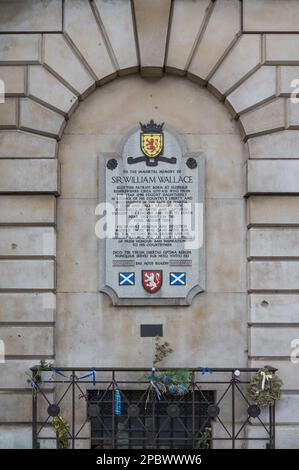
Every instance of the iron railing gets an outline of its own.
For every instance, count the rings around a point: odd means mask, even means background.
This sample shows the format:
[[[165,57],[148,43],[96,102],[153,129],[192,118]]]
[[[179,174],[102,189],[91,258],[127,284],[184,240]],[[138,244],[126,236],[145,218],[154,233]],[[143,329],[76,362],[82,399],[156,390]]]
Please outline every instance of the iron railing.
[[[190,376],[188,394],[170,397],[166,395],[159,397],[149,387],[150,382],[147,377],[153,370],[148,368],[114,368],[58,367],[54,369],[54,379],[48,382],[35,381],[37,370],[35,366],[32,370],[32,448],[47,447],[46,441],[55,441],[55,435],[48,430],[54,416],[66,418],[69,424],[65,429],[71,448],[84,447],[95,448],[198,448],[198,443],[204,432],[212,432],[207,442],[210,448],[225,447],[235,448],[247,446],[252,441],[264,441],[267,448],[275,448],[275,405],[271,405],[264,411],[249,401],[246,390],[252,374],[258,372],[257,368],[240,368],[240,377],[235,374],[236,368],[189,368]],[[119,416],[115,410],[116,390],[119,390],[122,410]],[[251,426],[251,430],[257,430],[257,435],[248,434],[248,426],[255,423],[261,426]],[[160,368],[158,373],[167,372],[170,368]],[[275,373],[276,369],[270,368],[271,372]],[[259,434],[262,428],[264,435]]]

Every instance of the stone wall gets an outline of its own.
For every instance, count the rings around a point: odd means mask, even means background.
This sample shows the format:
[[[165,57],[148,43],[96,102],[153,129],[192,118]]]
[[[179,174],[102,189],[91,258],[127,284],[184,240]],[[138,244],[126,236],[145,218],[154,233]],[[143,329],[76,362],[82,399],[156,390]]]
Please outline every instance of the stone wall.
[[[0,78],[5,84],[5,103],[0,103],[0,337],[6,343],[6,363],[2,364],[0,406],[1,446],[28,447],[30,434],[28,407],[15,407],[21,400],[30,400],[22,371],[41,358],[54,358],[55,291],[73,289],[71,284],[60,289],[56,282],[55,234],[56,230],[56,199],[60,192],[60,162],[64,165],[61,177],[63,192],[59,201],[59,218],[75,220],[80,209],[89,217],[81,200],[72,218],[67,205],[80,193],[84,200],[90,198],[93,186],[84,194],[86,183],[77,174],[78,194],[71,191],[72,166],[67,156],[67,146],[85,137],[65,135],[58,158],[58,146],[66,124],[80,102],[96,88],[117,77],[139,72],[142,77],[160,78],[166,73],[190,78],[196,84],[180,85],[186,79],[171,78],[172,87],[185,86],[195,96],[198,90],[199,110],[190,110],[190,130],[204,100],[218,100],[226,106],[234,123],[226,116],[226,126],[239,127],[245,151],[239,151],[237,168],[229,158],[215,169],[218,178],[221,173],[236,190],[236,198],[241,197],[239,165],[247,151],[249,156],[244,172],[245,184],[243,194],[247,198],[248,320],[248,364],[254,366],[266,363],[278,366],[284,379],[284,398],[278,406],[278,446],[297,446],[296,433],[299,429],[297,366],[290,363],[290,341],[298,336],[298,296],[299,266],[296,248],[298,238],[299,106],[291,101],[292,80],[299,78],[299,3],[295,0],[196,0],[152,0],[150,9],[147,0],[93,0],[55,0],[49,1],[23,0],[0,2]],[[195,136],[199,131],[179,130],[183,120],[173,115],[173,126],[186,136],[191,149],[211,145],[211,137]],[[140,87],[141,79],[133,78],[118,80],[92,95],[108,100],[109,89],[118,96],[129,81]],[[219,122],[204,104],[200,122],[204,129],[218,128]],[[116,142],[110,134],[105,142],[95,137],[86,144],[92,154],[100,144],[112,148]],[[74,305],[60,303],[57,346],[65,312],[80,305],[76,299]],[[217,219],[221,216],[226,199],[221,193]],[[88,126],[96,126],[100,118],[96,111]],[[214,227],[206,243],[211,243],[218,227]],[[67,128],[76,130],[76,115]],[[101,298],[107,316],[110,308],[106,300]],[[127,131],[125,120],[117,135]],[[207,88],[216,97],[209,97],[201,87]],[[60,243],[58,263],[62,263],[62,248]],[[230,140],[225,138],[220,146],[224,149]],[[213,101],[212,109],[222,105]],[[69,201],[65,201],[65,192],[69,191]],[[222,316],[230,315],[225,308]],[[84,158],[78,153],[73,158]],[[58,219],[57,232],[61,235]]]

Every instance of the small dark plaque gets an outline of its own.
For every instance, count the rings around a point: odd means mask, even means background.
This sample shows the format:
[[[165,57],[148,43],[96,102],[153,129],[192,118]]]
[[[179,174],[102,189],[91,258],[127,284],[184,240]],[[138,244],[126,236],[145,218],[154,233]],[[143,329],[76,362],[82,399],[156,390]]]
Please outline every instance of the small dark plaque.
[[[140,327],[140,336],[143,337],[154,337],[158,336],[162,337],[163,335],[163,325],[161,324],[141,324]]]

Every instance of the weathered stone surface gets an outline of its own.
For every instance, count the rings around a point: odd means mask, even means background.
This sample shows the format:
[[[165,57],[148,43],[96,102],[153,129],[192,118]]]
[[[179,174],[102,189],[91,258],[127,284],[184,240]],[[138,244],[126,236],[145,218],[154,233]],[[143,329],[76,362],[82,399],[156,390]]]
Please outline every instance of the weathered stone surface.
[[[298,256],[299,233],[299,229],[293,228],[252,228],[249,230],[248,241],[248,257],[293,257]]]
[[[282,96],[289,96],[297,89],[298,89],[299,66],[280,66],[282,67],[278,67],[279,75],[279,94]]]
[[[299,15],[299,6],[297,0],[283,0],[282,2],[270,0],[243,0],[243,28],[244,32],[250,32],[257,31],[261,32],[274,31],[272,32],[298,31]]]
[[[164,327],[167,332],[167,341],[176,345],[174,352],[165,360],[165,367],[187,367],[198,363],[200,357],[205,357],[205,350],[210,349],[209,362],[209,367],[224,367],[229,363],[236,363],[237,356],[239,367],[246,366],[247,362],[246,341],[247,327],[242,318],[246,308],[246,294],[228,293],[204,293],[195,298],[188,314],[193,327],[189,329],[184,328],[186,321],[186,309],[179,307],[174,311],[173,307],[164,307],[162,312],[153,307],[125,307],[121,309],[111,306],[106,298],[97,293],[62,293],[58,294],[59,313],[56,325],[56,362],[71,366],[76,362],[88,367],[95,362],[97,357],[101,357],[101,365],[108,366],[115,364],[122,366],[132,363],[137,367],[151,366],[153,351],[153,338],[140,338],[140,323],[164,323]],[[118,341],[114,343],[113,356],[105,354],[116,333],[121,331],[126,333],[118,335]],[[106,331],[99,342],[99,330]],[[72,331],[74,335],[65,335],[65,330]],[[236,337],[238,338],[234,348],[230,347]],[[178,331],[184,332],[178,337]],[[93,343],[93,349],[87,346]],[[82,337],[82,331],[87,332]],[[82,325],[78,329],[78,322]],[[126,346],[129,342],[130,348]],[[217,311],[217,315],[212,314]]]
[[[247,187],[246,194],[265,193],[280,193],[284,194],[293,193],[299,193],[299,160],[249,160],[247,163]]]
[[[56,252],[55,245],[56,242],[55,237],[55,230],[51,227],[0,227],[0,256],[55,256]]]
[[[298,438],[299,426],[292,424],[294,425],[276,425],[275,430],[275,449],[298,449]],[[247,426],[247,435],[250,439],[253,435],[260,438],[266,438],[265,442],[262,440],[248,441],[248,449],[266,449],[267,438],[266,435],[267,434],[264,427],[260,425],[258,426]]]
[[[56,158],[57,143],[55,140],[47,137],[38,136],[31,133],[27,133],[22,131],[0,131],[0,158],[26,158],[30,159],[47,158]]]
[[[72,91],[81,96],[86,96],[95,86],[94,80],[72,49],[63,36],[59,34],[44,34],[44,64],[48,69],[63,80],[66,85],[72,89]]]
[[[21,2],[17,0],[2,0],[1,5],[0,32],[19,32],[52,31],[62,31],[62,0],[51,0],[50,2],[46,0],[22,0]]]
[[[0,449],[32,449],[32,424],[17,424],[19,423],[11,424],[8,423],[4,424],[0,424]],[[41,440],[39,441],[41,449],[47,448],[48,449],[56,449],[56,439],[53,435],[53,430],[52,426],[48,424],[43,427],[39,433],[40,437],[54,437],[53,439]]]
[[[216,90],[216,93],[223,95],[229,94],[230,90],[247,77],[252,72],[256,69],[261,62],[261,36],[253,34],[251,35],[242,35],[233,48],[225,58],[209,81],[209,87]],[[243,60],[245,56],[247,60]]]
[[[236,35],[240,32],[240,2],[236,0],[227,0],[224,2],[216,2],[207,26],[189,67],[189,72],[203,80],[207,79],[232,42],[236,39]],[[223,21],[224,15],[229,17],[231,21],[225,22]],[[214,34],[216,30],[218,34]]]
[[[206,287],[209,292],[219,291],[222,292],[246,292],[245,274],[246,274],[244,242],[244,221],[241,216],[244,205],[243,199],[228,199],[224,200],[218,199],[207,199],[206,205]]]
[[[42,193],[52,193],[57,194],[59,190],[58,183],[58,165],[57,160],[51,159],[0,159],[0,193],[13,193],[17,192]]]
[[[20,424],[21,425],[11,424],[0,424],[0,449],[32,449],[32,427],[30,424],[26,425]]]
[[[38,357],[44,355],[53,355],[53,327],[45,326],[30,326],[26,327],[16,326],[0,326],[0,336],[5,344],[5,354],[8,356],[19,356],[34,355]]]
[[[98,285],[98,280],[96,275],[98,262],[98,240],[95,233],[95,224],[97,220],[95,213],[95,209],[98,203],[98,199],[58,199],[58,219],[57,224],[64,227],[68,226],[68,230],[60,231],[57,248],[58,252],[58,269],[60,269],[60,274],[58,278],[58,291],[74,292],[78,291],[93,292],[97,291]],[[77,250],[78,244],[85,246],[84,250]]]
[[[18,423],[32,423],[32,393],[28,390],[26,393],[18,392],[13,393],[9,392],[0,394],[0,409],[1,419],[2,423],[7,423],[11,422]],[[38,398],[38,409],[39,411],[38,420],[45,421],[48,415],[46,411],[48,406],[48,401],[44,397],[40,396]],[[46,395],[50,403],[53,402],[53,394],[47,393]]]
[[[132,75],[114,81],[98,89],[83,102],[73,115],[64,133],[74,134],[121,135],[127,133],[129,129],[137,126],[140,120],[140,112],[142,108],[142,120],[147,122],[151,119],[160,122],[164,121],[179,133],[187,135],[192,134],[235,134],[239,136],[239,131],[235,122],[231,120],[229,114],[216,98],[194,83],[175,76],[166,76],[158,80],[148,80]],[[99,106],[105,111],[99,113]],[[207,114],[211,116],[209,120],[205,119]]]
[[[32,130],[40,133],[58,138],[60,138],[62,134],[65,124],[65,120],[63,116],[39,104],[31,99],[27,98],[20,99],[20,128],[26,130]]]
[[[54,293],[50,292],[43,293],[0,293],[0,322],[20,322],[22,323],[29,322],[39,323],[40,322],[53,322],[56,306],[56,297]]]
[[[6,98],[4,103],[1,103],[0,108],[0,129],[11,128],[16,128],[18,124],[18,100],[15,98]]]
[[[130,69],[137,69],[138,63],[136,47],[134,33],[133,18],[130,0],[123,0],[120,2],[107,2],[104,0],[95,0],[95,4],[97,7],[106,32],[121,72]],[[114,21],[116,17],[118,21]]]
[[[259,134],[281,130],[285,128],[285,100],[282,98],[277,98],[277,99],[243,114],[240,116],[240,120],[243,130],[245,139],[255,136]]]
[[[269,359],[271,360],[266,360],[266,364],[278,369],[277,374],[283,381],[282,390],[294,390],[299,389],[299,377],[298,370],[299,364],[293,364],[289,359],[281,360],[277,360]],[[260,368],[265,366],[265,360],[259,359],[251,359],[249,362],[249,367],[253,367]]]
[[[299,129],[299,110],[297,104],[299,103],[296,103],[292,102],[292,99],[289,99],[285,102],[287,102],[287,122],[286,127],[289,129]]]
[[[265,42],[266,58],[266,64],[286,64],[290,65],[299,63],[298,53],[299,43],[299,34],[267,34]]]
[[[244,194],[243,180],[244,166],[247,156],[247,151],[240,139],[239,135],[231,136],[225,135],[207,135],[192,134],[184,136],[190,151],[197,151],[201,148],[204,153],[206,164],[205,170],[206,174],[206,198],[239,198]]]
[[[98,26],[89,3],[83,0],[76,1],[68,0],[65,3],[65,32],[70,39],[77,48],[93,71],[99,81],[114,74],[115,70],[108,53],[103,35]],[[77,82],[78,74],[73,72],[80,66],[74,65],[75,69],[71,73],[74,77],[67,77],[67,81],[72,85],[74,89],[78,90],[78,86]],[[80,94],[86,87],[90,86],[89,79],[85,77],[85,82],[80,83]],[[106,6],[110,9],[112,5],[110,1]],[[116,28],[118,25],[118,20],[116,23],[114,15],[114,23]],[[82,28],[82,24],[88,25],[88,28]],[[59,64],[58,69],[62,69],[63,64]],[[52,53],[55,54],[55,46],[54,44]],[[119,2],[117,2],[117,9],[119,6]],[[86,76],[86,72],[82,75]],[[129,28],[128,31],[132,32]],[[75,76],[76,78],[74,83]]]
[[[28,223],[36,223],[55,224],[55,212],[56,200],[54,196],[43,195],[33,196],[28,195],[26,196],[22,195],[18,196],[12,195],[7,196],[3,195],[1,197],[0,212],[0,220],[2,224],[19,223],[17,224]]]
[[[263,158],[261,159],[270,158],[284,158],[288,159],[293,158],[298,158],[299,154],[298,145],[299,147],[299,132],[292,130],[286,130],[267,135],[251,138],[248,142],[250,153],[251,158]]]
[[[248,225],[263,224],[269,224],[273,225],[278,224],[299,224],[299,198],[296,196],[252,196],[247,200],[248,214]]]
[[[257,291],[262,290],[295,290],[298,288],[299,276],[299,261],[251,261],[249,264],[249,277],[248,282],[249,290]]]
[[[204,19],[207,13],[209,4],[209,0],[198,1],[188,0],[177,0],[173,6],[170,33],[167,56],[166,66],[171,69],[175,69],[178,71],[183,71],[187,68],[193,48],[195,47],[197,38],[202,27]],[[185,28],[187,24],[189,28]]]
[[[21,66],[0,66],[0,80],[3,80],[5,85],[5,94],[8,96],[16,96],[25,94],[25,67]]]
[[[299,323],[299,295],[291,294],[286,295],[278,294],[251,294],[249,297],[249,321],[252,323]]]
[[[0,270],[1,276],[0,285],[0,289],[54,289],[54,261],[50,260],[10,260],[2,259],[0,262]]]
[[[30,66],[28,73],[28,95],[56,111],[60,111],[67,115],[71,113],[78,104],[78,100],[76,96],[54,76],[41,66]]]
[[[258,104],[260,104],[276,96],[276,67],[262,66],[235,90],[227,96],[226,103],[236,114],[243,112],[252,108]]]
[[[29,377],[31,375],[30,368],[34,365],[38,363],[38,360],[30,359],[24,360],[20,359],[18,360],[6,360],[6,363],[1,364],[0,385],[0,389],[25,389],[29,390],[31,387],[30,383],[28,383]]]
[[[167,0],[163,2],[159,0],[151,0],[150,9],[147,0],[134,0],[134,8],[137,31],[140,55],[141,67],[141,72],[144,76],[148,75],[152,76],[157,75],[161,75],[164,61],[167,35],[170,11],[171,1]]]
[[[0,63],[5,65],[9,63],[19,64],[26,63],[35,64],[40,62],[41,50],[41,35],[37,34],[6,34],[1,35],[0,50]]]
[[[278,327],[280,326],[273,327],[267,326],[263,327],[253,326],[250,329],[250,339],[249,356],[266,357],[289,357],[292,352],[291,343],[294,338],[299,338],[299,328],[294,326],[290,327]]]
[[[98,198],[98,193],[97,173],[99,148],[102,152],[116,150],[116,146],[119,142],[117,136],[105,136],[101,137],[92,135],[89,136],[77,134],[79,135],[65,135],[61,143],[59,150],[59,159],[61,163],[61,189],[64,198]],[[114,142],[115,148],[112,147]],[[76,185],[73,184],[76,180]]]

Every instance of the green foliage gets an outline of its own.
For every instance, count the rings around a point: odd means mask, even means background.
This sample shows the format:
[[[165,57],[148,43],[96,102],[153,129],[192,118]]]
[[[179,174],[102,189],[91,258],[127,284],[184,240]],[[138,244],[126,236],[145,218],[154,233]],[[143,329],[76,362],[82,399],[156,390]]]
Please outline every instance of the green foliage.
[[[164,359],[173,351],[168,342],[161,343],[160,337],[155,337],[155,354],[153,363],[154,369],[151,375],[147,375],[146,377],[150,382],[150,390],[154,385],[162,395],[169,394],[176,396],[182,396],[186,394],[189,390],[189,384],[191,377],[191,373],[186,369],[171,369],[162,373],[156,372],[157,365],[161,363],[163,359]]]
[[[249,384],[247,392],[250,399],[255,402],[258,406],[263,407],[269,406],[274,404],[276,400],[280,399],[281,393],[281,387],[283,383],[281,379],[278,376],[271,372],[266,367],[260,369],[254,376],[251,380]]]
[[[44,360],[42,360],[40,361],[39,370],[42,371],[51,371],[52,369],[52,362],[48,362]]]
[[[199,438],[195,445],[195,448],[198,449],[209,449],[210,447],[210,443],[212,436],[212,431],[211,427],[207,427],[200,433]]]
[[[158,336],[156,336],[155,341],[155,354],[153,363],[154,367],[158,367],[156,366],[161,363],[163,359],[167,357],[169,354],[173,352],[173,351],[168,342],[161,343],[161,338]]]
[[[67,449],[69,446],[69,435],[68,431],[70,426],[68,422],[64,420],[61,416],[54,416],[52,420],[52,426],[56,434],[56,437],[59,449]]]

